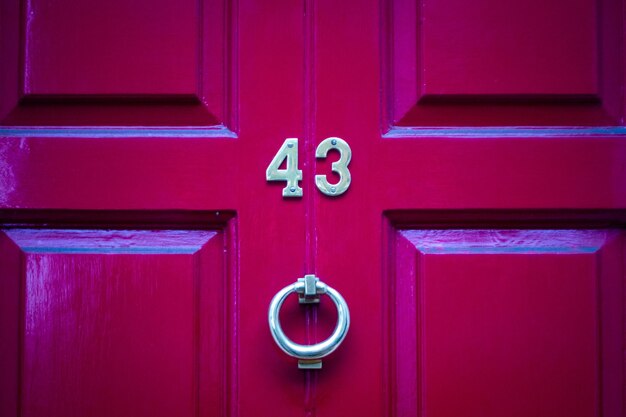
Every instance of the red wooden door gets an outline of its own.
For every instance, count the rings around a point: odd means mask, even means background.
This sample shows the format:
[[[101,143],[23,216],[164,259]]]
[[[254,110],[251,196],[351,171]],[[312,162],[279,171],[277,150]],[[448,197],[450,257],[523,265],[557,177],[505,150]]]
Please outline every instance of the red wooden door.
[[[106,1],[6,1],[0,2],[0,114],[0,199],[3,230],[0,240],[0,416],[197,415],[352,416],[617,416],[623,414],[623,227],[626,211],[626,158],[623,86],[622,3],[610,0],[502,2],[345,1]],[[274,293],[307,273],[314,273],[345,296],[352,316],[348,338],[318,371],[302,371],[274,345],[267,324],[267,308]],[[323,296],[321,306],[302,308],[291,298],[280,314],[286,331],[295,341],[310,343],[326,338],[336,320],[332,304]],[[342,138],[352,146],[351,186],[343,196],[325,197],[315,187],[314,174],[329,174],[335,155],[315,160],[315,146],[330,136]],[[286,138],[298,138],[303,198],[282,198],[282,184],[265,182],[265,168]]]

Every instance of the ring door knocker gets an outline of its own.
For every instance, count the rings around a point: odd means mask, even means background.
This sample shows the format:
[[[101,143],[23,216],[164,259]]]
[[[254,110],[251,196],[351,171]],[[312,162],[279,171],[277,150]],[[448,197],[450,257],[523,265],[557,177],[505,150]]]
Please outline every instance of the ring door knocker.
[[[350,322],[349,310],[345,300],[338,292],[321,281],[314,275],[305,275],[304,279],[300,277],[297,282],[282,289],[274,296],[270,304],[268,317],[270,330],[275,342],[286,354],[299,359],[298,364],[299,369],[321,369],[321,359],[334,351],[342,343],[348,331]],[[299,300],[300,304],[319,303],[319,295],[326,294],[331,298],[337,309],[337,323],[334,330],[329,338],[319,343],[311,345],[302,345],[294,342],[287,337],[282,329],[279,318],[280,309],[287,296],[294,292],[299,294]]]

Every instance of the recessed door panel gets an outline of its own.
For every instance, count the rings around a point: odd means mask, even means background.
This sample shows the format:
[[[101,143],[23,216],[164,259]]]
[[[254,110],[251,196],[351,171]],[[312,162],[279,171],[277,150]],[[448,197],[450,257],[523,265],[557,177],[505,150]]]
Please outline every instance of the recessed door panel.
[[[15,229],[3,232],[20,250],[12,255],[20,259],[22,267],[18,274],[3,276],[5,283],[19,283],[22,289],[20,343],[21,357],[19,407],[24,416],[90,416],[121,415],[150,416],[164,415],[197,416],[223,415],[228,351],[224,350],[226,335],[225,319],[224,244],[221,232],[160,230],[156,231],[107,230]]]
[[[64,1],[51,3],[43,1],[30,0],[26,12],[25,68],[24,93],[37,95],[152,94],[183,94],[194,95],[198,90],[199,47],[201,18],[198,14],[197,1],[130,2],[120,1],[96,2]],[[116,35],[124,34],[125,42],[118,42]],[[147,8],[151,11],[149,17],[146,13]]]
[[[228,4],[215,1],[69,1],[50,2],[34,0],[25,2],[20,14],[17,1],[8,1],[2,17],[4,37],[21,38],[16,55],[9,47],[0,49],[4,75],[0,125],[11,126],[210,126],[223,124],[233,128],[231,87],[234,80],[230,72],[233,25]],[[13,20],[20,22],[17,27],[10,24]]]
[[[418,72],[422,81],[421,96],[475,95],[482,96],[548,96],[552,95],[593,97],[598,94],[597,8],[599,1],[594,0],[566,1],[557,0],[517,3],[485,0],[478,2],[418,2],[419,14],[422,23],[419,27],[418,39],[421,57]]]
[[[619,234],[609,231],[583,230],[406,230],[398,233],[395,262],[394,343],[393,360],[397,391],[394,395],[396,415],[514,416],[595,415],[602,409],[604,416],[620,415],[621,403],[612,396],[620,390],[621,372],[621,318],[611,316],[621,310],[621,271]]]
[[[439,127],[480,126],[597,126],[620,125],[625,105],[617,92],[623,83],[622,63],[615,58],[622,53],[618,40],[623,21],[616,16],[620,14],[618,2],[599,0],[528,2],[523,3],[491,1],[445,3],[408,0],[390,0],[385,2],[383,32],[384,83],[387,87],[388,122],[389,126],[435,126]]]

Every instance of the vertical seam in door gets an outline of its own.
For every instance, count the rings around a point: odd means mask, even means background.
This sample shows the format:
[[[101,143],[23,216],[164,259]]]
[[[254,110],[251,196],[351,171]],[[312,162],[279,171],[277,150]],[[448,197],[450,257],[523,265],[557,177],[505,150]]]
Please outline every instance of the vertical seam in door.
[[[196,69],[196,94],[201,103],[205,103],[205,98],[203,93],[204,89],[203,85],[204,81],[203,77],[204,57],[203,50],[204,52],[204,9],[202,0],[196,0],[196,9],[198,24],[197,35],[198,43],[196,52],[197,56]]]
[[[596,411],[598,416],[604,415],[604,398],[603,369],[604,365],[603,360],[603,331],[602,327],[603,319],[603,314],[602,310],[603,306],[602,291],[603,280],[602,271],[601,248],[599,253],[597,250],[593,255],[596,277],[594,284],[595,296],[594,296],[596,305],[595,310],[595,323],[597,324],[596,333],[596,343],[595,343],[597,363],[595,373],[596,383],[594,384],[596,388],[594,393],[596,397],[597,407]],[[606,236],[602,246],[606,245]]]
[[[304,198],[305,202],[306,236],[305,274],[315,273],[317,249],[316,221],[314,176],[315,160],[314,146],[315,126],[316,90],[314,71],[315,61],[314,0],[304,0],[304,117],[304,171],[305,189]]]
[[[224,26],[225,48],[223,58],[226,65],[226,69],[223,81],[225,84],[225,95],[223,100],[224,112],[224,120],[223,124],[238,135],[239,131],[239,101],[238,97],[239,85],[238,47],[239,33],[238,6],[238,0],[223,0],[224,14]]]
[[[240,265],[241,265],[239,247],[239,218],[236,216],[227,222],[224,246],[224,272],[226,301],[224,311],[223,329],[232,329],[225,342],[225,352],[223,356],[228,366],[225,367],[225,385],[224,393],[226,405],[224,415],[231,417],[239,417],[239,383],[238,379],[239,373],[239,301]]]
[[[201,286],[200,271],[202,267],[198,252],[192,254],[193,288],[193,348],[193,389],[194,415],[198,417],[201,415],[200,392],[200,372],[201,340],[200,306],[201,300]]]
[[[303,116],[304,128],[304,180],[305,226],[306,230],[305,243],[305,274],[316,273],[317,237],[314,177],[315,157],[314,149],[315,141],[315,121],[316,99],[315,66],[315,13],[314,0],[304,0],[303,20],[304,39],[303,52],[304,112]],[[304,370],[304,377],[304,416],[309,417],[316,417],[316,393],[317,371],[313,370]],[[317,319],[317,306],[307,307],[306,318],[306,343],[315,343],[315,331]]]
[[[24,95],[28,92],[30,83],[29,78],[30,74],[29,49],[29,29],[34,15],[31,8],[32,6],[30,0],[27,0],[20,3],[20,7],[19,11],[21,18],[19,28],[19,49],[18,53],[19,65],[18,96],[18,100],[21,100]]]
[[[24,415],[24,392],[25,358],[25,345],[26,347],[25,336],[26,315],[27,309],[26,301],[27,285],[27,266],[26,255],[24,251],[20,251],[20,270],[18,288],[19,293],[18,298],[18,345],[17,360],[18,364],[17,387],[16,409],[18,417]]]

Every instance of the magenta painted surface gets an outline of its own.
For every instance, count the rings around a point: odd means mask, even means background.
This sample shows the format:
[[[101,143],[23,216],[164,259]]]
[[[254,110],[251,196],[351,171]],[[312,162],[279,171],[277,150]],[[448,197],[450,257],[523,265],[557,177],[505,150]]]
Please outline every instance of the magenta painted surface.
[[[419,17],[422,22],[418,36],[421,58],[419,68],[422,84],[421,95],[478,95],[482,96],[499,95],[537,95],[594,96],[598,93],[597,9],[599,1],[593,0],[576,0],[565,3],[561,0],[510,2],[483,0],[469,3],[464,1],[440,2],[419,1]]]
[[[22,268],[22,259],[19,248],[5,235],[0,232],[0,369],[3,369],[0,373],[0,415],[13,417],[18,415],[20,364],[20,347],[21,321],[20,317],[21,291],[19,278]]]
[[[470,21],[459,22],[469,11],[411,0],[295,1],[182,2],[112,2],[96,4],[87,12],[66,11],[39,1],[23,3],[37,13],[20,17],[18,1],[0,1],[0,220],[8,232],[0,237],[1,313],[1,365],[12,371],[0,375],[0,411],[9,415],[85,415],[372,416],[417,415],[423,398],[424,417],[471,415],[588,415],[621,416],[623,393],[623,242],[619,230],[626,220],[626,145],[623,124],[623,1],[553,2],[536,12],[503,3]],[[353,318],[347,339],[318,372],[303,372],[273,344],[267,325],[267,308],[274,293],[306,273],[315,273],[345,296]],[[351,188],[339,198],[323,197],[314,186],[314,174],[328,174],[336,154],[319,163],[313,154],[318,143],[333,135],[347,140],[353,151]],[[321,340],[334,326],[335,312],[327,299],[319,308],[302,309],[293,298],[287,301],[281,317],[289,337],[306,343]],[[298,137],[303,199],[283,200],[279,194],[283,184],[266,183],[263,170],[287,137]],[[467,61],[475,58],[468,45],[488,41],[475,62],[436,80],[434,88],[454,87],[440,99],[422,98],[421,68],[436,78],[448,56],[421,57],[420,33],[440,36],[432,45],[457,40],[448,51]],[[520,20],[504,28],[496,18],[515,14]],[[420,327],[418,309],[428,305],[428,326]],[[543,57],[557,49],[547,62],[528,63],[528,55]],[[538,23],[526,37],[518,35],[521,26]],[[429,270],[418,270],[418,258],[426,258]],[[397,235],[399,230],[415,238],[414,244]],[[467,102],[449,94],[475,95]],[[498,40],[488,36],[489,31],[504,32]],[[485,409],[485,390],[494,393]],[[60,38],[77,47],[66,51]],[[429,293],[415,292],[422,281]],[[553,13],[563,18],[545,25]],[[420,125],[445,128],[425,132]],[[397,325],[407,330],[396,340]],[[71,38],[80,27],[83,38]]]
[[[231,118],[235,105],[234,99],[236,69],[232,56],[232,41],[236,32],[235,21],[229,16],[232,6],[220,1],[117,1],[98,2],[66,0],[56,2],[7,0],[2,3],[2,68],[0,80],[3,93],[0,97],[0,124],[14,126],[208,126],[224,124],[233,129],[236,121]],[[22,22],[19,27],[13,22]]]
[[[508,3],[489,0],[467,3],[461,1],[444,3],[409,0],[390,0],[384,2],[382,46],[385,59],[383,70],[387,106],[384,110],[384,125],[421,126],[591,126],[622,125],[624,118],[624,100],[617,87],[624,83],[623,52],[619,34],[624,24],[621,1],[609,0],[594,1],[590,0]]]
[[[183,416],[214,415],[223,411],[226,386],[223,381],[227,354],[224,349],[227,334],[222,307],[226,296],[223,284],[223,241],[215,232],[188,231],[183,233],[172,231],[105,232],[66,230],[10,230],[5,233],[21,251],[15,258],[23,259],[21,276],[24,302],[22,308],[20,398],[19,406],[23,416],[101,416],[125,413],[136,416],[179,415]],[[20,275],[3,276],[4,282],[19,282]]]
[[[621,292],[623,276],[620,266],[619,235],[607,231],[563,230],[503,231],[494,230],[464,231],[433,230],[429,231],[408,230],[398,234],[395,285],[395,378],[400,394],[415,393],[410,398],[396,397],[396,415],[495,416],[570,416],[621,416],[622,402],[612,394],[622,388],[621,354],[601,352],[602,347],[621,346],[621,320],[613,315],[622,309],[621,298],[609,295]]]
[[[198,91],[199,60],[200,18],[196,1],[160,0],[157,5],[148,0],[132,1],[115,0],[104,2],[88,2],[69,0],[50,2],[39,0],[27,0],[25,8],[25,20],[24,93],[38,95],[123,95],[168,94],[193,95]]]

